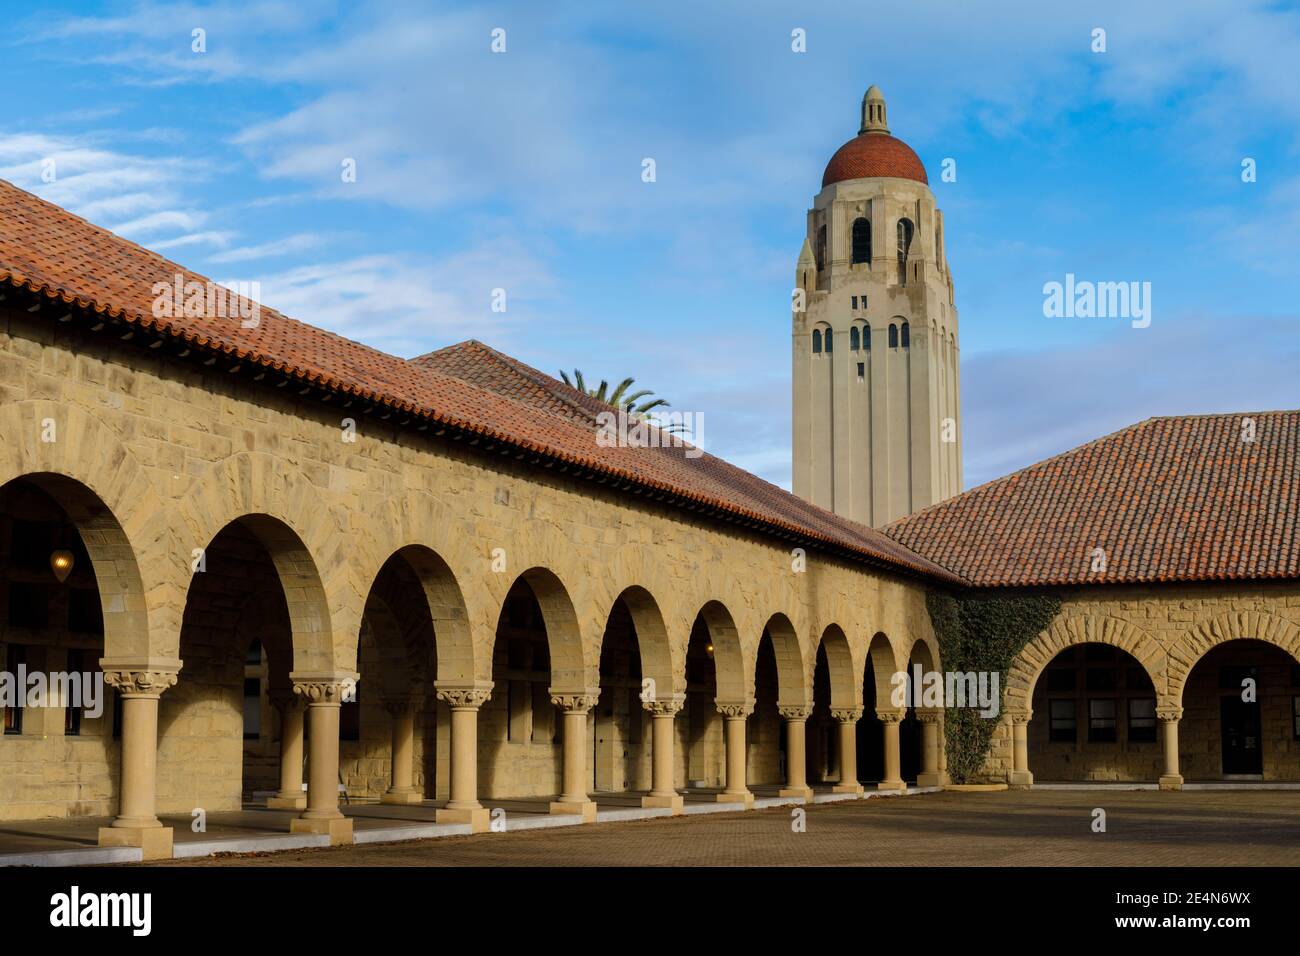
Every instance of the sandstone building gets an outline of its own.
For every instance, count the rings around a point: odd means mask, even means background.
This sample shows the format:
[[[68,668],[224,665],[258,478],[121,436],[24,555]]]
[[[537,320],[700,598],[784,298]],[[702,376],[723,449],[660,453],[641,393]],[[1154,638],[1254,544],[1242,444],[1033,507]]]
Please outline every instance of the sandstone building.
[[[889,508],[857,520],[789,494],[706,453],[598,440],[599,403],[473,340],[405,361],[262,308],[216,315],[204,304],[158,316],[158,290],[207,280],[6,183],[0,186],[0,655],[5,671],[102,671],[114,692],[100,715],[75,706],[5,707],[0,750],[0,817],[14,833],[34,819],[102,818],[99,841],[168,856],[173,832],[157,816],[257,804],[294,810],[292,829],[346,843],[354,833],[339,800],[425,805],[440,819],[486,828],[493,800],[531,798],[555,813],[592,819],[596,796],[617,792],[677,813],[686,798],[749,806],[756,791],[804,798],[823,786],[848,794],[946,782],[943,710],[894,705],[890,678],[910,665],[944,667],[925,601],[930,593],[1056,593],[1065,607],[1013,665],[984,778],[1028,787],[1034,779],[1159,781],[1300,779],[1300,552],[1296,516],[1300,412],[1152,420],[956,497],[960,462],[914,419],[904,460],[933,471],[932,504],[877,530]],[[928,345],[899,359],[927,387],[898,393],[917,415],[957,409],[955,317],[941,244],[904,288],[835,264],[854,204],[870,203],[876,231],[906,203],[925,246],[942,231],[923,179],[902,187],[875,177],[823,196],[832,275],[808,282],[838,347],[850,315],[829,302],[861,282],[871,323],[902,317]],[[928,500],[914,489],[887,506],[905,512]],[[1240,700],[1243,678],[1258,683],[1253,705]],[[870,95],[865,126],[885,119]]]

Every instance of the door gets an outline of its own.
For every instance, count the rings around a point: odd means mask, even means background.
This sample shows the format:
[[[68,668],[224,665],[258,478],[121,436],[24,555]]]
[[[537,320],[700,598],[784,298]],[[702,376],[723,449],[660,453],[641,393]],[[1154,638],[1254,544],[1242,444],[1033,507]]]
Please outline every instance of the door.
[[[1261,728],[1260,706],[1258,701],[1247,702],[1235,695],[1221,698],[1222,761],[1224,775],[1262,775],[1262,754],[1260,746]]]

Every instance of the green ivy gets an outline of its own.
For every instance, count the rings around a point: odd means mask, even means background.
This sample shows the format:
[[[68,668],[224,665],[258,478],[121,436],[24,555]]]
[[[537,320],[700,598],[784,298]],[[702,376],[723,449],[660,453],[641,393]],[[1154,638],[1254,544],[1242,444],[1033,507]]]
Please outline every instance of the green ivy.
[[[1012,662],[1031,640],[1049,626],[1060,610],[1059,598],[1040,595],[995,597],[973,594],[954,596],[932,593],[927,596],[927,606],[938,641],[944,671],[998,672],[1001,693],[1005,699],[1007,678]],[[944,721],[948,773],[953,783],[969,783],[978,778],[986,760],[997,720],[981,717],[978,710],[970,708],[947,708]]]

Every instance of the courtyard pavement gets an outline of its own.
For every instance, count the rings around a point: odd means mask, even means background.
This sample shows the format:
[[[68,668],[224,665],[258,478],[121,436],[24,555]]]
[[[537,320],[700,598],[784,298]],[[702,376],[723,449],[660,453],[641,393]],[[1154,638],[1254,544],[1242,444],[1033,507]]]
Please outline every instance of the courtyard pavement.
[[[162,865],[237,866],[872,866],[1300,866],[1300,793],[1289,791],[1185,791],[1177,793],[1094,789],[915,794],[907,797],[817,804],[806,808],[806,831],[796,832],[793,807],[787,807],[464,836],[388,844],[377,844],[171,861]],[[1106,832],[1094,832],[1095,809],[1105,810]]]

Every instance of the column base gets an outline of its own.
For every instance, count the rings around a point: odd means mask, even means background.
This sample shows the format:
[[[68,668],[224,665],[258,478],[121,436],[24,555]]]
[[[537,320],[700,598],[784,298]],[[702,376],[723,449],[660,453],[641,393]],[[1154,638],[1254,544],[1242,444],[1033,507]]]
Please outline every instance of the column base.
[[[566,815],[573,814],[580,815],[585,823],[595,822],[597,817],[597,803],[590,801],[561,801],[552,801],[549,806],[549,812],[553,815]]]
[[[298,817],[291,821],[290,833],[326,834],[330,837],[330,846],[353,844],[353,820],[341,816],[327,819]]]
[[[435,822],[439,824],[469,824],[473,834],[489,832],[491,828],[491,815],[489,809],[481,807],[462,808],[446,807],[435,810]]]
[[[1034,778],[1032,772],[1028,771],[1011,771],[1008,776],[1008,784],[1011,789],[1029,789],[1033,786]]]
[[[642,808],[667,808],[672,810],[674,815],[682,815],[684,807],[684,799],[680,794],[666,795],[658,795],[650,794],[642,797]]]
[[[861,795],[866,791],[861,783],[847,783],[845,784],[837,784],[832,787],[832,792],[839,794],[852,794]]]
[[[906,790],[906,783],[901,780],[885,780],[879,782],[876,788],[878,792],[894,792]]]
[[[388,791],[381,795],[379,803],[390,805],[409,805],[421,803],[424,799],[423,794],[416,790],[410,790]]]
[[[306,794],[292,795],[284,796],[286,795],[278,794],[267,799],[267,808],[279,809],[306,810],[307,800]]]
[[[173,828],[161,826],[149,827],[100,827],[98,833],[98,845],[102,847],[137,847],[142,849],[144,861],[171,859],[173,854]]]
[[[1159,779],[1159,789],[1162,791],[1177,791],[1182,789],[1184,780],[1181,775],[1162,775]]]
[[[939,787],[944,784],[943,776],[940,772],[926,773],[918,773],[917,784],[918,788],[926,788]]]
[[[743,806],[744,809],[752,809],[755,799],[753,793],[748,791],[737,793],[725,791],[716,795],[716,802],[726,804],[735,804]]]
[[[786,787],[778,790],[778,796],[784,798],[802,798],[805,802],[809,803],[813,802],[815,794],[811,787],[793,788]]]

